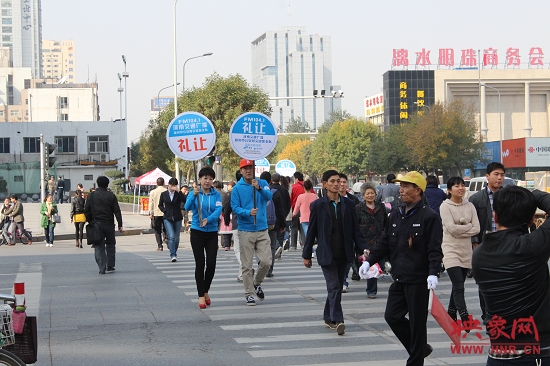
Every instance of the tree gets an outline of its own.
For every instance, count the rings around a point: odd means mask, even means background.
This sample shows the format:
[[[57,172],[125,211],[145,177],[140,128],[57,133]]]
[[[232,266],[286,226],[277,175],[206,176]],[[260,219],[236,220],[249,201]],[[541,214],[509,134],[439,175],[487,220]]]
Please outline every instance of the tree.
[[[108,177],[112,180],[110,184],[112,192],[116,194],[122,193],[124,191],[123,187],[124,185],[129,183],[130,181],[128,179],[124,178],[124,174],[122,171],[116,170],[108,170],[110,171],[105,171],[104,175]]]
[[[409,170],[411,167],[409,156],[409,149],[405,143],[406,141],[406,136],[402,125],[393,125],[388,131],[383,134],[375,141],[370,145],[368,164],[371,170],[376,173],[384,175],[390,172],[395,173],[404,170]]]
[[[302,121],[300,117],[295,117],[297,118],[291,118],[285,130],[286,133],[304,133],[310,131],[310,129],[309,125],[306,121]]]
[[[319,134],[320,133],[324,133],[328,132],[335,123],[344,121],[348,119],[352,118],[352,116],[347,110],[337,109],[329,112],[329,116],[328,117],[324,122],[318,129]]]
[[[240,157],[235,154],[229,143],[229,130],[234,120],[243,113],[253,111],[271,115],[271,108],[268,101],[268,96],[257,87],[249,85],[247,81],[240,75],[230,75],[227,79],[215,73],[207,78],[205,82],[201,87],[186,90],[184,94],[178,96],[178,112],[191,111],[198,112],[206,116],[213,123],[216,133],[216,142],[217,154],[222,156],[222,165],[228,173],[237,170]],[[157,167],[174,172],[174,155],[168,147],[166,141],[166,132],[168,125],[174,117],[173,102],[161,112],[156,120],[150,122],[149,130],[146,135],[146,142],[139,147],[144,162],[142,166],[146,172]],[[180,164],[181,169],[190,171],[191,162]]]
[[[305,152],[307,148],[312,142],[308,139],[304,139],[300,140],[296,140],[287,144],[285,148],[279,153],[277,157],[277,161],[281,160],[286,159],[290,160],[296,164],[297,171],[304,171],[306,165]]]

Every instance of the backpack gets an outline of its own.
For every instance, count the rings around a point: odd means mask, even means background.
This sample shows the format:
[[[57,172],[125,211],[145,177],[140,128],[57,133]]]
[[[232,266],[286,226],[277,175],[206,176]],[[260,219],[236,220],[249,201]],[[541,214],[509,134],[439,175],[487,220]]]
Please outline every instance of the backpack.
[[[273,199],[271,199],[267,202],[266,209],[266,216],[269,229],[269,230],[273,230],[277,221],[275,205],[274,204]],[[275,194],[278,190],[274,188],[271,189],[272,194]]]

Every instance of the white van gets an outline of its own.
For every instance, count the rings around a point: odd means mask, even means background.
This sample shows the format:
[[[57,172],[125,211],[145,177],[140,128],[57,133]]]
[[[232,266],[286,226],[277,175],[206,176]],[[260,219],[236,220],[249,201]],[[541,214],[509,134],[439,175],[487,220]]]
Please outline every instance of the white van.
[[[470,179],[469,190],[468,188],[469,196],[470,196],[474,193],[481,190],[486,186],[487,182],[487,181],[486,177],[478,177]],[[514,180],[512,178],[506,177],[505,177],[502,185],[503,187],[509,185],[516,185]]]

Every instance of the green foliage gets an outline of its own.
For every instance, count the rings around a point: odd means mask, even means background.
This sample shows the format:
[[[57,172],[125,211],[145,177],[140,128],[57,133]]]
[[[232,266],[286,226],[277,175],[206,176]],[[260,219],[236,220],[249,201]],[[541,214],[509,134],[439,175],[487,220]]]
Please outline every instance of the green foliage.
[[[337,109],[329,112],[329,116],[328,117],[324,122],[318,129],[319,133],[324,133],[328,132],[335,123],[344,121],[353,117],[347,110]]]
[[[178,113],[189,111],[199,112],[208,117],[215,127],[217,154],[222,156],[222,167],[228,171],[236,171],[240,158],[233,152],[229,142],[229,130],[234,120],[243,113],[253,111],[271,115],[271,108],[268,102],[268,96],[257,87],[249,85],[241,75],[230,75],[227,79],[214,72],[201,87],[185,90],[184,94],[178,96]],[[140,166],[144,172],[149,171],[157,167],[166,172],[174,173],[174,155],[166,144],[166,132],[168,125],[174,117],[174,105],[170,104],[162,111],[157,119],[150,122],[148,130],[145,135],[143,144],[140,143],[141,162]],[[185,162],[180,160],[180,169],[192,176],[192,162]]]
[[[124,173],[122,171],[116,170],[107,170],[109,171],[105,171],[104,175],[112,179],[116,179],[124,177]]]
[[[302,121],[300,117],[295,117],[297,118],[291,118],[284,132],[289,133],[304,133],[310,131],[310,129],[309,125],[306,121]]]
[[[134,203],[134,196],[130,194],[115,194],[119,203]],[[136,203],[139,203],[139,196],[137,196],[136,199]]]

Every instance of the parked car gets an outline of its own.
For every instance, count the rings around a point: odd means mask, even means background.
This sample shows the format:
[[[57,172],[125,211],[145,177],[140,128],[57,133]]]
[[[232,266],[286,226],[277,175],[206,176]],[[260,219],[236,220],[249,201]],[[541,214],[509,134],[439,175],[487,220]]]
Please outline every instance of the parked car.
[[[469,189],[468,187],[469,196],[476,192],[481,190],[486,186],[487,182],[487,181],[486,177],[478,177],[470,179]],[[515,180],[509,177],[505,177],[502,185],[503,187],[509,185],[516,185]]]

